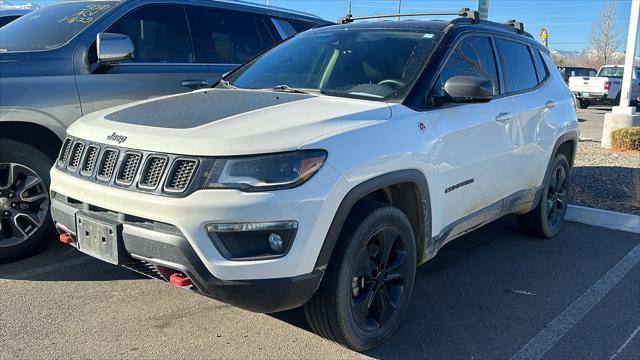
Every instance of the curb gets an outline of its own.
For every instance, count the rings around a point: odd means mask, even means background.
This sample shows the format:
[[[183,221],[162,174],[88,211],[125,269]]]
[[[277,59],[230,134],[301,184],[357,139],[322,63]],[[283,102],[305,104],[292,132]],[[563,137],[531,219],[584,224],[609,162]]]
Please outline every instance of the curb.
[[[569,205],[566,213],[565,220],[615,230],[633,233],[640,234],[640,216],[624,213],[573,205]]]

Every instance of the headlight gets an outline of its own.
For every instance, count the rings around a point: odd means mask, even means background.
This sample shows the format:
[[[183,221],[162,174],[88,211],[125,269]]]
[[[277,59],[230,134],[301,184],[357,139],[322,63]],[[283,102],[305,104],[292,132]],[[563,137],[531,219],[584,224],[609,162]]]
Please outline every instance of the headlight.
[[[246,191],[260,191],[293,188],[302,184],[311,178],[323,165],[327,157],[327,152],[323,150],[304,150],[294,152],[266,155],[226,158],[221,158],[216,160],[205,187],[210,188],[231,188]]]

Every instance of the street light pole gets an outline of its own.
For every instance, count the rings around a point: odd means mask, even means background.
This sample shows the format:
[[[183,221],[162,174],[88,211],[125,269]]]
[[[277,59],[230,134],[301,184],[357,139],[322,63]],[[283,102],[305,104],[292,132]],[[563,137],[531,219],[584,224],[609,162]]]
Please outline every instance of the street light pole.
[[[636,127],[640,127],[640,114],[636,112],[635,107],[630,106],[632,82],[638,29],[638,23],[640,19],[640,0],[632,0],[631,6],[629,30],[627,38],[627,43],[623,78],[620,96],[620,101],[619,106],[613,107],[611,112],[605,114],[604,120],[601,147],[611,148],[611,135],[613,131],[623,128]]]
[[[398,14],[401,14],[402,2],[402,0],[398,0]],[[400,21],[400,16],[398,16],[398,21]]]
[[[632,0],[629,29],[627,40],[625,59],[624,72],[621,91],[621,95],[619,107],[623,108],[630,106],[630,100],[632,85],[632,78],[636,48],[638,25],[640,14],[640,0]]]

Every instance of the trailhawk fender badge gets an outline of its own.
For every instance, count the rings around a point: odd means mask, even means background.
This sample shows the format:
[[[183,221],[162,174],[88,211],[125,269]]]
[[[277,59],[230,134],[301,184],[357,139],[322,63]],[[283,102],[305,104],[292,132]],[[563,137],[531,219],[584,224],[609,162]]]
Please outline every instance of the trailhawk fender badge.
[[[107,138],[106,139],[110,141],[114,141],[120,144],[127,140],[127,136],[116,134],[114,131],[111,135],[107,136]]]

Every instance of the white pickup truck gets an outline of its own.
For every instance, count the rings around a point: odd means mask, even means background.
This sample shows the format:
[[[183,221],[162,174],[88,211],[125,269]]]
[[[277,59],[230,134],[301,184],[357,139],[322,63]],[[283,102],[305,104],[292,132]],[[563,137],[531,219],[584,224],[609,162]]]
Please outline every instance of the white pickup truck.
[[[623,65],[606,65],[600,68],[600,69],[595,77],[583,77],[577,76],[569,78],[569,88],[574,94],[578,101],[578,106],[582,109],[586,109],[589,105],[602,104],[615,105],[619,103],[624,69]],[[637,103],[640,97],[640,66],[635,66],[632,76],[632,82],[631,101]]]

